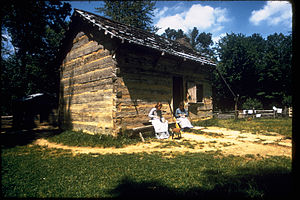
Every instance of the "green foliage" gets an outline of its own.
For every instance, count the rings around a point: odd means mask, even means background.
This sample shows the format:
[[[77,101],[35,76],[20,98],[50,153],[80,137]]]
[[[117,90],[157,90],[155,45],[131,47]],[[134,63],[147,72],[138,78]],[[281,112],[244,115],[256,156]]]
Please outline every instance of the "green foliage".
[[[52,93],[58,94],[59,74],[56,58],[61,41],[67,26],[66,18],[70,15],[71,8],[69,3],[57,1],[36,1],[30,0],[25,3],[18,1],[5,1],[1,7],[1,43],[1,115],[11,114],[12,101],[25,95],[39,92]],[[206,54],[212,58],[218,56],[217,67],[235,93],[240,95],[239,109],[244,100],[250,98],[259,100],[267,110],[274,105],[278,107],[291,106],[292,102],[292,74],[291,70],[292,48],[292,35],[274,34],[270,35],[265,39],[258,34],[248,36],[232,33],[227,35],[221,39],[214,49],[212,49],[212,33],[200,33],[197,28],[191,29],[187,35],[181,29],[177,30],[167,28],[163,36],[173,40],[185,37],[189,38],[189,42],[194,50]],[[97,10],[114,20],[153,32],[158,29],[152,26],[152,18],[155,7],[155,2],[149,1],[105,1],[105,5]],[[214,109],[233,109],[234,103],[232,95],[215,69],[212,82],[214,90]],[[6,45],[8,38],[11,38],[12,48]]]
[[[218,71],[216,70],[213,72],[214,104],[215,109],[232,110],[234,106],[234,98],[222,79],[219,73],[221,73],[235,94],[239,94],[240,98],[238,107],[240,108],[246,99],[256,99],[262,103],[262,105],[258,104],[254,107],[263,108],[270,108],[274,105],[279,106],[291,106],[291,66],[292,46],[291,35],[275,34],[269,36],[265,40],[260,34],[255,34],[248,36],[232,33],[227,35],[221,39],[214,49],[210,46],[213,44],[211,33],[207,33],[203,32],[199,34],[199,30],[195,27],[186,35],[182,30],[166,29],[162,36],[174,40],[181,38],[187,37],[191,45],[194,50],[205,54],[213,59],[217,54],[219,62],[217,64]]]
[[[271,108],[273,105],[284,106],[285,102],[283,100],[285,96],[291,96],[291,61],[292,51],[291,35],[275,34],[268,36],[267,39],[262,38],[259,34],[254,34],[250,36],[246,36],[242,34],[231,33],[222,38],[219,42],[216,49],[220,60],[217,67],[235,93],[239,94],[241,99],[256,98],[263,103],[263,108]],[[215,105],[219,108],[233,108],[233,98],[230,92],[225,85],[219,74],[216,71],[213,82],[215,90],[214,95]]]
[[[182,38],[186,36],[182,30],[180,29],[176,31],[177,30],[173,29],[168,28],[164,30],[166,31],[162,34],[162,36],[172,40],[176,40]]]
[[[188,34],[191,42],[192,47],[197,51],[203,54],[205,54],[211,57],[213,56],[213,53],[211,48],[210,48],[213,43],[212,39],[212,35],[211,33],[207,33],[203,32],[199,34],[199,32],[195,26],[192,31],[188,32],[190,33]]]
[[[263,107],[262,103],[257,99],[248,98],[243,104],[242,107],[242,109],[250,110],[251,109],[262,109]]]
[[[285,105],[289,107],[293,106],[292,105],[292,96],[289,95],[289,96],[284,95],[283,100],[283,105]]]
[[[153,22],[152,17],[154,16],[155,2],[151,1],[111,1],[105,0],[104,3],[105,3],[103,7],[96,8],[97,11],[101,13],[115,21],[129,25],[134,27],[143,29],[152,32],[156,32],[158,29],[152,25]]]
[[[203,32],[199,34],[199,30],[195,27],[193,29],[188,31],[188,34],[186,34],[180,29],[177,30],[168,28],[164,30],[166,31],[161,35],[169,39],[173,40],[177,40],[181,38],[188,38],[189,42],[190,46],[191,44],[192,49],[200,53],[205,54],[207,55],[205,56],[213,57],[213,51],[211,47],[213,44],[212,38],[212,34]]]
[[[7,34],[11,39],[12,46],[7,48],[14,48],[13,54],[11,50],[6,50],[7,54],[1,56],[1,62],[3,74],[1,74],[1,93],[6,95],[1,108],[3,114],[7,114],[11,113],[11,104],[12,100],[19,98],[25,95],[39,92],[52,93],[58,94],[59,74],[58,66],[56,59],[61,40],[67,27],[66,17],[70,15],[71,9],[70,4],[57,1],[26,1],[26,3],[18,1],[4,1],[1,13],[3,16],[3,22],[1,32]],[[4,46],[3,41],[0,45]]]

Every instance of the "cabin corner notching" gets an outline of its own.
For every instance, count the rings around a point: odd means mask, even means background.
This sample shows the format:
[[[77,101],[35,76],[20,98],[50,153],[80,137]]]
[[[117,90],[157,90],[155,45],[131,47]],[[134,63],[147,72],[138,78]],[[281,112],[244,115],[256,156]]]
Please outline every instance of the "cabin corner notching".
[[[60,120],[63,127],[95,134],[109,133],[116,134],[122,128],[130,129],[141,126],[148,121],[148,114],[152,107],[159,101],[163,104],[162,110],[166,111],[165,117],[168,121],[172,121],[172,113],[177,107],[180,101],[188,100],[190,116],[195,120],[212,114],[212,102],[211,73],[215,65],[212,61],[173,41],[151,33],[132,27],[80,10],[75,10],[73,15],[71,24],[63,43],[63,53],[61,68],[60,115]]]

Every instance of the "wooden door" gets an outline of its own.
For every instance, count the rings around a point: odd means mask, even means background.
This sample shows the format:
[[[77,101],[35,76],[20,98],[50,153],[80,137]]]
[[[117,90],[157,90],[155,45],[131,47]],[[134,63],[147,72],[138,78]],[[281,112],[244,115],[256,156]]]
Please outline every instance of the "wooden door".
[[[183,93],[183,78],[181,77],[173,77],[173,113],[175,113],[175,111],[178,107],[180,102],[184,100]]]

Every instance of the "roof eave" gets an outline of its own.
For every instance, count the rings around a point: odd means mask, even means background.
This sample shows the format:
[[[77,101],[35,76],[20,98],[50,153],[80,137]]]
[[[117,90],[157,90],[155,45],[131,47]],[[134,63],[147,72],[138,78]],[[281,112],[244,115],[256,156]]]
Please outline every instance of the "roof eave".
[[[74,11],[73,15],[77,15],[78,12],[79,16],[82,16],[84,20],[87,20],[88,22],[93,24],[93,26],[97,26],[99,30],[103,30],[105,35],[110,34],[111,39],[112,38],[114,37],[120,39],[123,44],[126,41],[130,42],[128,43],[133,43],[139,45],[144,46],[172,55],[193,61],[201,63],[202,65],[207,64],[207,65],[216,66],[216,65],[214,62],[207,60],[201,58],[190,54],[178,51],[176,51],[172,49],[163,49],[156,46],[141,42],[137,40],[133,40],[128,38],[119,36],[120,35],[115,34],[111,31],[110,31],[105,27],[98,23],[93,19],[82,11],[77,9],[74,9]]]

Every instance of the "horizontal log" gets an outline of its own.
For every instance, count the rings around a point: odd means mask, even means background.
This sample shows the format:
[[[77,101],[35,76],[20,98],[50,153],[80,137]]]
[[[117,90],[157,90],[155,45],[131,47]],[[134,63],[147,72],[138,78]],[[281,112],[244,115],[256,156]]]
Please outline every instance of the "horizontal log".
[[[88,37],[85,35],[80,35],[82,36],[77,35],[73,41],[72,48],[71,50],[74,50],[79,48],[85,44],[86,44],[90,41]],[[83,31],[82,33],[84,34]]]
[[[109,113],[104,113],[100,115],[100,114],[97,116],[89,116],[79,113],[80,114],[72,113],[70,117],[71,117],[72,121],[74,120],[75,121],[87,123],[89,122],[93,123],[102,124],[108,124],[112,123],[113,119],[112,117],[112,113],[111,112]],[[111,115],[108,115],[109,114]]]
[[[77,67],[81,66],[83,63],[82,58],[75,58],[75,59],[68,61],[67,62],[65,58],[61,66],[59,67],[61,67],[61,71],[63,72],[65,71],[72,70]]]
[[[144,125],[146,126],[141,126],[133,128],[130,130],[134,133],[136,133],[150,131],[154,131],[154,129],[153,125]]]
[[[113,109],[114,105],[113,107],[112,101],[108,101],[108,100],[106,101],[96,101],[88,102],[80,104],[72,104],[70,108],[71,109],[75,111],[82,112],[89,112],[93,111],[94,112],[98,112],[99,109],[99,112],[103,110],[104,109]]]
[[[86,92],[78,94],[68,95],[64,95],[63,98],[65,104],[71,103],[72,104],[79,104],[98,101],[103,101],[108,100],[112,102],[113,94],[113,89],[108,89],[106,90],[101,90],[94,92]]]
[[[133,90],[137,91],[150,92],[150,93],[153,91],[164,92],[171,93],[172,91],[172,85],[171,85],[167,82],[158,82],[154,84],[149,83],[140,81],[126,81],[125,84],[130,92],[130,90]]]
[[[73,130],[78,131],[82,131],[89,134],[93,135],[98,134],[112,134],[113,132],[113,128],[109,127],[100,127],[91,125],[79,124],[73,124],[72,127],[73,125]]]
[[[74,94],[76,90],[76,94],[79,94],[83,92],[90,92],[94,91],[105,90],[113,88],[112,84],[112,80],[111,78],[107,78],[109,79],[105,79],[96,81],[87,82],[78,84],[68,85],[68,82],[67,85],[64,85],[64,90],[65,92],[66,90],[67,94],[71,94],[67,92],[72,92],[70,91],[74,90],[73,92]],[[66,82],[67,81],[63,82],[66,83]],[[63,86],[63,83],[62,84]]]
[[[94,41],[89,41],[89,42],[75,49],[73,47],[67,55],[66,58],[66,60],[71,60],[80,57],[84,56],[91,53],[100,50],[98,49],[103,49],[103,47],[102,45],[98,45],[98,43]]]
[[[98,44],[96,41],[88,41],[88,42],[80,46],[76,46],[76,48],[72,48],[75,46],[73,46],[66,56],[66,61],[69,61],[79,57],[82,57],[91,53],[102,49],[103,51],[103,46]]]
[[[110,54],[110,52],[108,50],[100,49],[96,51],[95,51],[83,56],[79,57],[75,57],[72,59],[66,57],[63,62],[63,66],[62,64],[63,69],[65,69],[69,67],[73,68],[72,63],[73,65],[76,61],[78,64],[79,60],[81,64],[86,64],[98,59],[102,57],[109,56]]]
[[[89,94],[94,95],[97,93],[113,93],[113,86],[109,84],[103,84],[105,85],[100,85],[96,87],[87,89],[74,90],[74,86],[73,88],[72,86],[67,88],[62,92],[64,93],[63,96],[67,98],[83,95]]]
[[[111,102],[95,102],[95,104],[90,104],[92,103],[86,104],[75,104],[71,105],[69,109],[71,112],[84,114],[89,115],[91,115],[95,113],[111,113],[113,108],[113,106]]]
[[[113,93],[113,85],[111,85],[112,79],[110,78],[102,80],[104,79],[89,82],[78,84],[70,85],[65,87],[63,91],[64,92],[64,96],[70,96],[79,95],[83,93],[91,93],[105,91],[111,89]]]
[[[130,129],[130,131],[133,131],[131,132],[136,133],[150,131],[154,131],[154,128],[152,124],[151,125],[147,125],[137,126],[139,127],[135,126],[135,127]],[[168,127],[171,128],[175,127],[175,122],[169,122]]]
[[[127,69],[123,71],[127,71],[134,74],[134,70],[140,72],[153,74],[159,72],[160,72],[164,75],[168,76],[172,76],[175,74],[186,77],[188,76],[196,80],[202,79],[206,79],[211,80],[209,73],[204,70],[204,66],[199,67],[199,64],[192,63],[190,62],[186,62],[178,63],[178,60],[170,59],[171,58],[162,57],[158,59],[152,56],[141,54],[140,56],[138,52],[133,52],[132,50],[128,50],[123,52],[121,56],[119,57],[118,61],[121,67],[125,68]],[[132,66],[135,66],[135,69],[132,69]]]
[[[85,40],[83,39],[88,38],[86,34],[85,36],[85,34],[82,30],[80,33],[79,31],[73,40],[73,44],[74,44],[80,41],[81,40]]]
[[[113,63],[110,55],[106,55],[108,56],[104,56],[85,64],[82,62],[74,62],[72,66],[71,64],[70,67],[66,68],[62,71],[62,78],[66,78],[75,76],[99,69],[106,68],[114,65],[114,63]]]
[[[127,124],[131,124],[131,125],[144,123],[149,121],[151,119],[147,116],[149,115],[126,115],[128,116],[116,117],[115,119],[117,122]],[[164,115],[165,119],[169,122],[172,122],[173,120],[171,115]]]
[[[76,76],[74,72],[74,74],[65,75],[65,78],[62,78],[61,81],[64,82],[68,82],[72,81],[73,84],[78,83],[82,83],[95,80],[101,80],[101,78],[110,77],[114,76],[113,75],[113,70],[111,65],[108,65],[103,68],[95,69],[95,70],[84,73],[76,73]]]
[[[103,108],[105,109],[100,109],[94,112],[90,111],[91,112],[86,112],[78,110],[70,110],[71,114],[70,116],[73,116],[79,118],[83,118],[83,117],[87,118],[91,118],[96,119],[101,121],[105,120],[103,121],[111,120],[112,116],[112,112],[111,108],[109,109]],[[78,121],[82,121],[81,119]]]
[[[82,121],[72,120],[71,123],[73,124],[77,124],[86,125],[98,127],[104,127],[113,128],[113,124],[112,121],[96,121],[98,122],[92,121]]]

